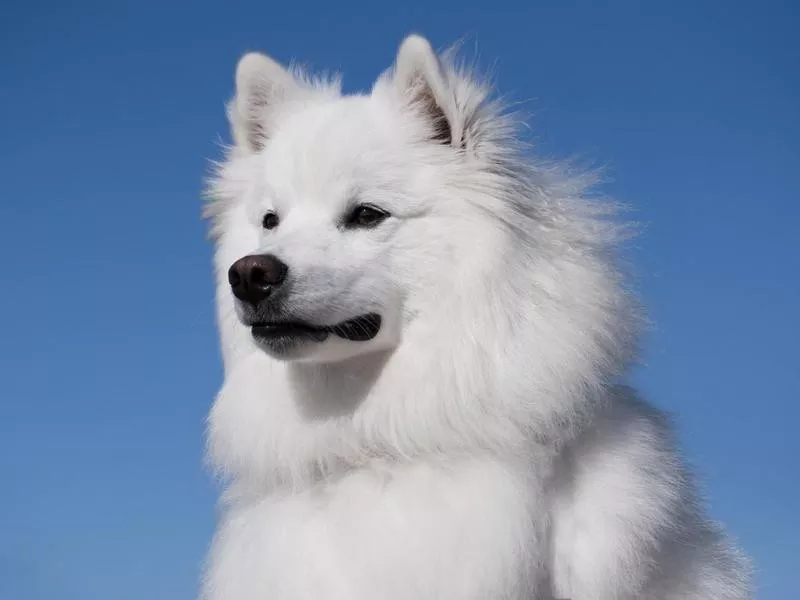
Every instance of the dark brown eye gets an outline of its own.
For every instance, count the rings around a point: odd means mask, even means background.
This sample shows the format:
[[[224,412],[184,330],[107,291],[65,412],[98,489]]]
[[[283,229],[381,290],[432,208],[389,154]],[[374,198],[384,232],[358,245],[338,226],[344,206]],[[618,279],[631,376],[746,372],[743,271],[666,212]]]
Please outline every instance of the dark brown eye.
[[[279,218],[277,214],[273,212],[269,212],[264,215],[262,222],[262,228],[269,230],[273,229],[277,227],[279,223]]]
[[[387,212],[374,206],[366,204],[362,204],[355,207],[346,219],[345,224],[346,228],[366,228],[375,227],[389,216]]]

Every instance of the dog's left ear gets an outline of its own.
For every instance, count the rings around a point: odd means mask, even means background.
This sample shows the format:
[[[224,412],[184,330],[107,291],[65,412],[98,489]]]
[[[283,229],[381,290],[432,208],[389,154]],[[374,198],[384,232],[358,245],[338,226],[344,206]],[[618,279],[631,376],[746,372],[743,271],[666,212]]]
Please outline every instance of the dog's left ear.
[[[455,100],[448,84],[447,77],[436,54],[427,40],[417,35],[410,35],[402,43],[398,51],[394,71],[393,84],[402,97],[429,122],[431,129],[431,139],[439,143],[461,147],[462,143],[463,128],[456,122],[454,106]]]

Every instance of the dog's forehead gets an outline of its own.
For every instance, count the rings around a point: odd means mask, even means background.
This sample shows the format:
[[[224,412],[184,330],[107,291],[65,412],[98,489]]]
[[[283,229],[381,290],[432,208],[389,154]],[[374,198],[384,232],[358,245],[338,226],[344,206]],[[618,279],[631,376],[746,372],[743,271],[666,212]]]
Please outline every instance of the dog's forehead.
[[[269,187],[286,196],[291,196],[300,201],[310,201],[317,198],[330,202],[336,191],[348,187],[357,187],[362,179],[369,176],[375,163],[382,160],[391,149],[391,141],[386,124],[376,117],[374,108],[367,97],[344,97],[324,104],[306,107],[288,116],[279,127],[264,152],[264,176]]]

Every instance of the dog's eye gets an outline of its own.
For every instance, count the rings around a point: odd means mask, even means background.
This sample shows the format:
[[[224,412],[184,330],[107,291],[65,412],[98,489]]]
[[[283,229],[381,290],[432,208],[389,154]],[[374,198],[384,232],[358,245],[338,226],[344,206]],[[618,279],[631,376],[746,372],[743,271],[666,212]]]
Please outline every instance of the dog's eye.
[[[374,206],[366,204],[362,204],[355,207],[345,220],[345,226],[348,228],[366,228],[375,227],[389,216],[387,212]]]
[[[262,221],[262,228],[269,230],[273,229],[277,227],[279,223],[279,218],[277,214],[273,212],[268,212],[263,216]]]

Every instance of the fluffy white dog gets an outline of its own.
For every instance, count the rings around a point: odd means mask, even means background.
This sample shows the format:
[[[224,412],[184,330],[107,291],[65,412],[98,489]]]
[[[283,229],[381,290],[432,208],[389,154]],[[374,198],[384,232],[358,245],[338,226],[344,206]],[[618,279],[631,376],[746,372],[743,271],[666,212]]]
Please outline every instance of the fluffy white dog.
[[[259,54],[247,54],[239,62],[229,115],[235,142],[212,184],[209,211],[216,243],[217,297],[226,379],[209,418],[209,455],[226,483],[223,517],[210,555],[203,596],[207,600],[620,600],[635,599],[736,600],[750,597],[748,563],[706,517],[663,417],[619,383],[635,353],[640,314],[612,255],[621,230],[608,220],[608,207],[586,198],[586,180],[526,157],[515,135],[515,122],[487,98],[488,88],[447,56],[438,57],[425,39],[412,35],[401,44],[394,67],[380,77],[369,94],[341,96],[337,82],[310,78]]]

